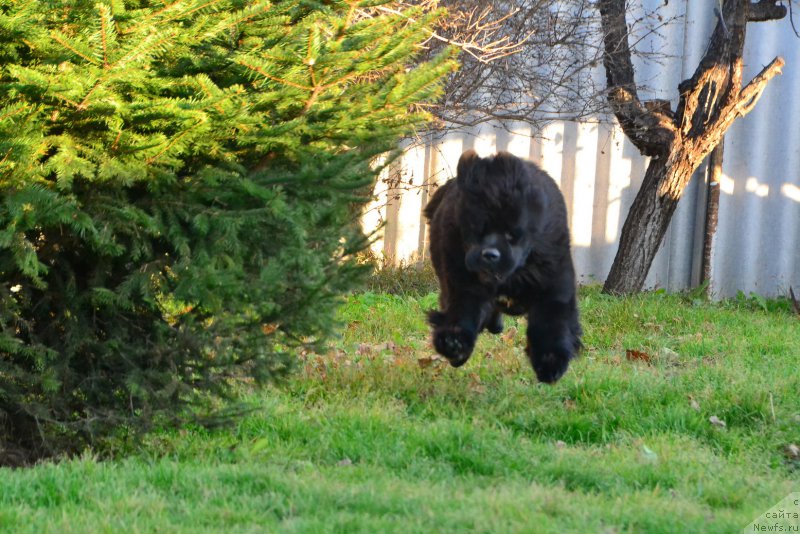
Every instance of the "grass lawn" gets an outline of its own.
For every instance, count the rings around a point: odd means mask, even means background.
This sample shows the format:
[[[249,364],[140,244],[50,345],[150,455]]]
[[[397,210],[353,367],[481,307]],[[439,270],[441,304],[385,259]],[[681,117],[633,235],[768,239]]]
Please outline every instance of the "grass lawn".
[[[524,320],[509,320],[502,336],[482,335],[472,361],[457,371],[432,355],[423,311],[435,305],[436,295],[404,296],[370,293],[350,297],[341,311],[344,332],[326,355],[305,355],[295,375],[283,386],[245,394],[257,409],[231,429],[153,433],[111,461],[99,461],[87,453],[83,458],[16,470],[0,469],[0,531],[23,532],[425,532],[738,532],[792,492],[800,491],[800,463],[790,445],[800,445],[800,320],[783,305],[744,298],[716,306],[684,296],[653,293],[625,299],[606,297],[590,287],[580,294],[586,351],[556,386],[538,385],[524,355]]]

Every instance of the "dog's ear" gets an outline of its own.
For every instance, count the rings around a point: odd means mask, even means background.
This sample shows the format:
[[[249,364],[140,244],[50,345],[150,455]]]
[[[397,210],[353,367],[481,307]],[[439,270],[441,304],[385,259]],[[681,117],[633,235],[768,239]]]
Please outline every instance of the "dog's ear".
[[[469,175],[472,168],[480,158],[475,150],[469,149],[460,156],[457,166],[457,179],[463,184],[466,179]]]

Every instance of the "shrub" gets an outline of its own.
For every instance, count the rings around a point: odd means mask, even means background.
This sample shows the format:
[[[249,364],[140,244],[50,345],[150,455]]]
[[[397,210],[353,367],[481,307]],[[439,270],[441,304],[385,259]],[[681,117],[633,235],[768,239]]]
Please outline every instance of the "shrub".
[[[71,451],[118,428],[140,431],[157,420],[178,422],[192,406],[205,406],[227,396],[240,377],[263,382],[284,373],[297,346],[321,341],[331,330],[338,296],[353,286],[363,272],[354,256],[366,245],[356,214],[368,199],[376,173],[375,158],[395,146],[398,137],[426,116],[409,109],[434,95],[439,79],[454,67],[448,54],[408,69],[435,15],[415,11],[366,17],[364,10],[381,2],[201,0],[164,3],[148,0],[0,2],[0,344],[0,463],[26,461],[58,451]]]
[[[364,256],[374,267],[364,287],[366,291],[399,295],[424,296],[439,290],[438,280],[430,260],[402,262],[395,264],[375,258],[372,253]]]

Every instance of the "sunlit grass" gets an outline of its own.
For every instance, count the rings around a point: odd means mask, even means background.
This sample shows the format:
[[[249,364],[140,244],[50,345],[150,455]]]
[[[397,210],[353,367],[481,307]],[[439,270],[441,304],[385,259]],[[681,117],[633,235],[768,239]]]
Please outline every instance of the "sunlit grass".
[[[113,460],[98,462],[92,456],[20,470],[3,470],[0,480],[0,530],[27,532],[548,532],[736,532],[799,487],[798,462],[785,447],[800,443],[800,321],[784,306],[742,299],[719,305],[686,296],[650,294],[624,299],[610,298],[590,288],[580,295],[586,350],[556,386],[538,385],[524,354],[525,319],[509,319],[504,335],[482,335],[472,360],[460,370],[433,356],[423,312],[436,305],[436,296],[365,294],[350,297],[340,313],[344,328],[327,353],[304,355],[289,383],[264,391],[242,393],[257,409],[232,429],[154,433]],[[645,356],[629,359],[629,349]]]

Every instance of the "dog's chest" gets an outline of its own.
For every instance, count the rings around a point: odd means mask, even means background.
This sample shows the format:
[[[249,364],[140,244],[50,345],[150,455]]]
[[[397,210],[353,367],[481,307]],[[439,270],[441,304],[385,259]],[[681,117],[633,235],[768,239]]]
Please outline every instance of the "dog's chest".
[[[539,271],[533,265],[527,265],[525,269],[520,270],[510,277],[507,281],[496,288],[495,307],[500,311],[509,315],[519,315],[527,313],[532,303],[539,291],[539,285],[538,281]]]
[[[503,313],[510,315],[520,315],[526,312],[527,308],[523,303],[504,293],[499,293],[495,299],[495,307]]]

